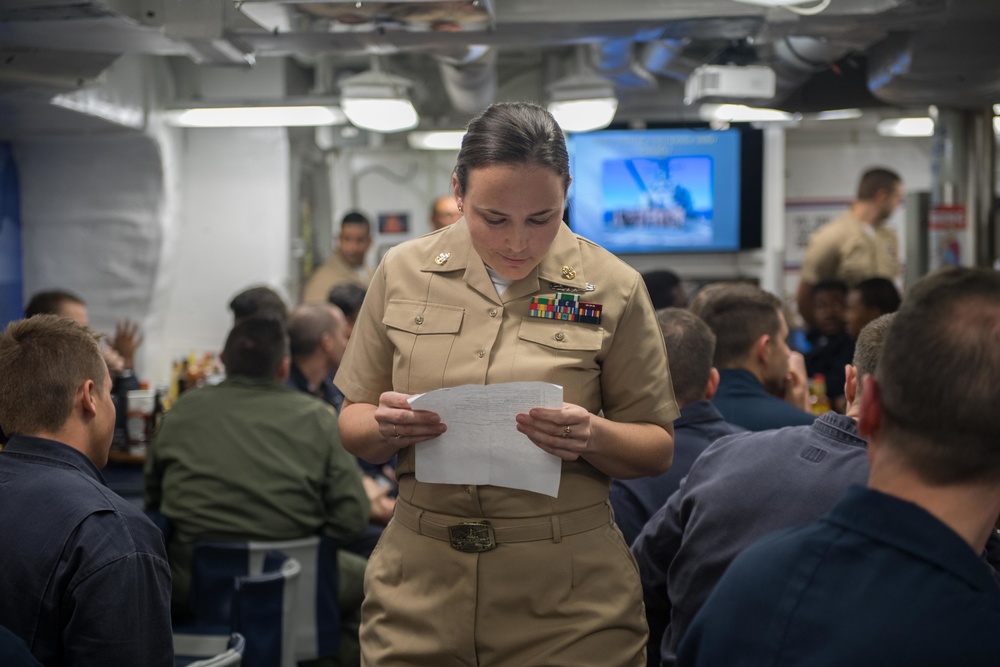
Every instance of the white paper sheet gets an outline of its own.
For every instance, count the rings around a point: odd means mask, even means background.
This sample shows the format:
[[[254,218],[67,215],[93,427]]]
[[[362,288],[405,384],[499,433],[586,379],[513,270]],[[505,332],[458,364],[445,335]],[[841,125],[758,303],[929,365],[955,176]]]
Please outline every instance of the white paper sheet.
[[[412,397],[409,401],[413,408],[437,413],[448,430],[439,437],[417,444],[415,448],[415,472],[417,480],[422,482],[460,484],[486,484],[526,490],[557,497],[561,475],[561,459],[542,450],[516,429],[516,414],[528,412],[532,408],[561,408],[563,404],[562,386],[540,382],[516,382],[490,385],[466,385],[438,390]]]

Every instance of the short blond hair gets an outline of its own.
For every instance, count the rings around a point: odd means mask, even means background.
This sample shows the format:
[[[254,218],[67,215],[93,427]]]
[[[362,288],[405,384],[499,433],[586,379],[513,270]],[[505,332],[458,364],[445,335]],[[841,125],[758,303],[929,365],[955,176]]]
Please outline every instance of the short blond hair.
[[[69,319],[53,315],[36,315],[30,318],[11,322],[0,336],[0,420],[6,435],[52,433],[59,431],[71,414],[74,397],[81,383],[91,379],[99,392],[103,392],[107,370],[99,345],[100,337],[89,329]]]

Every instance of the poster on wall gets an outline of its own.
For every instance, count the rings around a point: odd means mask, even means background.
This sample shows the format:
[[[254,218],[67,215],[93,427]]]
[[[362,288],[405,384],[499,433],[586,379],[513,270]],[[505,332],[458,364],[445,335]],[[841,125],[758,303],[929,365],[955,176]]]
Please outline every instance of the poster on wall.
[[[406,234],[409,230],[409,214],[404,212],[391,212],[387,213],[378,213],[378,225],[380,234]]]
[[[929,232],[929,270],[933,271],[944,267],[961,265],[963,256],[963,247],[967,226],[967,212],[964,205],[939,205],[932,208],[929,212],[928,224]]]
[[[818,228],[840,215],[851,205],[852,199],[809,199],[793,200],[786,200],[785,237],[785,270],[797,273],[801,269],[809,239]]]

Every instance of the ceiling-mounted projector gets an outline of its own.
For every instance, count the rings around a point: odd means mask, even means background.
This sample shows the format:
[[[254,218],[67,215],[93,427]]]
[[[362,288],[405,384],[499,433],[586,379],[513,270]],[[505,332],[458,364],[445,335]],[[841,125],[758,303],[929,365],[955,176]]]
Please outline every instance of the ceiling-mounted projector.
[[[774,71],[768,66],[704,65],[695,69],[686,81],[685,88],[685,103],[690,104],[700,101],[718,101],[748,99],[769,99],[774,97],[776,88],[776,79]]]

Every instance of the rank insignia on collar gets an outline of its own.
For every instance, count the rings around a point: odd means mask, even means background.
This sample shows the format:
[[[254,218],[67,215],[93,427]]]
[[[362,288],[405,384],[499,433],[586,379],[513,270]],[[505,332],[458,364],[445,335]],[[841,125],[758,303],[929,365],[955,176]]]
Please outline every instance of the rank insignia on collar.
[[[442,252],[434,260],[437,265],[443,265],[449,260],[451,253],[446,252]]]
[[[577,274],[576,270],[571,266],[563,266],[561,270],[562,276],[567,279],[571,280],[575,278]]]
[[[600,324],[603,305],[597,303],[581,302],[578,294],[567,292],[558,292],[554,295],[532,297],[529,307],[529,316],[533,317],[565,321]]]

